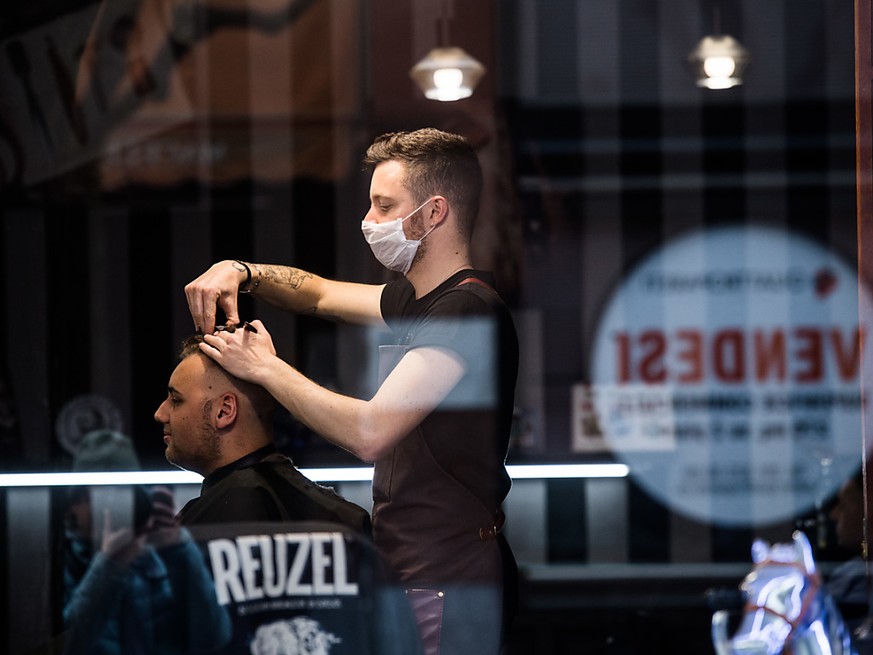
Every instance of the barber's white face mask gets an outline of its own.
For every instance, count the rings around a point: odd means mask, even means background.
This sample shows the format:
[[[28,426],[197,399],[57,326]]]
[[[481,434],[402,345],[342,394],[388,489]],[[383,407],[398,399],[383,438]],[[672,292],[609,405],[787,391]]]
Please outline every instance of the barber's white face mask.
[[[435,225],[418,240],[407,239],[403,230],[403,223],[428,203],[433,198],[429,198],[405,217],[390,221],[379,223],[364,220],[361,227],[363,234],[377,260],[384,266],[390,270],[399,272],[405,275],[410,268],[421,241],[434,229]]]

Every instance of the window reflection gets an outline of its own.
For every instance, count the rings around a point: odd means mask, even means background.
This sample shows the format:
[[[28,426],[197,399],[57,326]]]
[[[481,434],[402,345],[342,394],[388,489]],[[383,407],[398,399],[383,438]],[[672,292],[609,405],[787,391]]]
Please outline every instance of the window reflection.
[[[859,221],[855,185],[854,6],[846,2],[772,2],[724,10],[724,26],[755,54],[740,87],[711,94],[696,88],[683,59],[701,34],[705,11],[680,2],[632,3],[455,2],[452,35],[475,45],[489,72],[472,97],[447,107],[423,99],[407,72],[433,45],[434,4],[341,0],[253,0],[249,2],[128,0],[117,2],[38,3],[4,10],[0,51],[0,234],[3,355],[0,359],[0,467],[4,471],[71,471],[76,443],[99,427],[129,433],[143,469],[166,469],[160,436],[151,418],[180,338],[192,329],[180,289],[210,262],[224,257],[288,263],[349,279],[382,280],[355,228],[367,203],[356,169],[360,150],[376,132],[431,124],[464,132],[477,144],[489,180],[476,256],[495,270],[510,299],[523,350],[509,463],[626,463],[628,477],[513,481],[506,531],[525,570],[524,609],[517,636],[521,652],[582,646],[629,652],[680,640],[698,653],[711,648],[710,621],[714,609],[733,603],[756,537],[781,544],[798,528],[806,533],[825,578],[845,562],[866,577],[866,552],[842,547],[830,515],[845,483],[861,466],[869,324],[869,221]],[[5,510],[0,630],[14,653],[49,643],[62,629],[59,549],[68,490],[14,487],[0,492]],[[276,346],[296,365],[327,386],[363,395],[371,384],[379,338],[340,326],[316,326],[304,320],[276,319]],[[277,418],[277,442],[300,466],[355,465],[285,414]],[[366,506],[370,487],[363,481],[342,487]],[[869,119],[869,99],[861,98],[860,124]],[[864,621],[864,601],[845,618]],[[192,490],[182,483],[173,489],[178,502]]]

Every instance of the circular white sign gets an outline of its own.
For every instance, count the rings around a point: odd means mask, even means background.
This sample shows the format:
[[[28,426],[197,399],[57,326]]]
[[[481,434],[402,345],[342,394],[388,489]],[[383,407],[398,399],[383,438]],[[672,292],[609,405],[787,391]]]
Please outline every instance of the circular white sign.
[[[601,317],[593,345],[591,378],[594,411],[607,444],[643,488],[672,509],[696,519],[729,526],[759,525],[796,517],[831,495],[861,463],[860,333],[871,331],[858,316],[868,316],[869,300],[866,288],[859,293],[858,275],[840,257],[807,238],[782,230],[752,226],[732,226],[694,232],[673,240],[641,262],[623,280]]]

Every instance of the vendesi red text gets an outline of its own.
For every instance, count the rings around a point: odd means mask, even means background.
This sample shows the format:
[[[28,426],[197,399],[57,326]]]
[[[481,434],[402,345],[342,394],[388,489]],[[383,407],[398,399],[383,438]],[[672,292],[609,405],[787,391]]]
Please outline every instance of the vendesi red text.
[[[711,331],[694,328],[681,328],[669,331],[648,329],[637,332],[619,331],[615,332],[617,383],[666,383],[692,384],[713,381],[729,384],[776,382],[810,384],[823,382],[830,367],[841,381],[849,382],[858,378],[860,344],[863,332],[859,326],[848,329],[837,327],[799,326],[791,328],[753,329],[727,328]]]

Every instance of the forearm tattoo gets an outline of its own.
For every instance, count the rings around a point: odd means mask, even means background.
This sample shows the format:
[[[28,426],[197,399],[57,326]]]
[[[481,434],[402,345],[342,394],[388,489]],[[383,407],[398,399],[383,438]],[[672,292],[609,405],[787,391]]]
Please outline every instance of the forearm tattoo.
[[[269,280],[277,284],[288,286],[296,290],[300,289],[306,279],[311,279],[313,275],[303,270],[291,267],[269,267],[264,270],[264,277]]]
[[[289,287],[296,291],[301,289],[306,281],[314,277],[312,274],[304,270],[286,266],[280,267],[269,266],[265,268],[263,274],[265,278],[277,285]],[[298,307],[296,311],[313,315],[317,314],[317,307],[313,306],[302,310]]]

